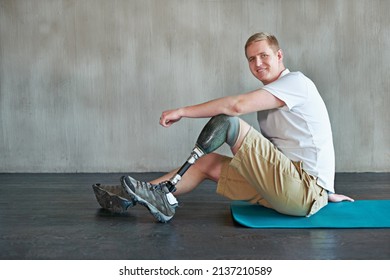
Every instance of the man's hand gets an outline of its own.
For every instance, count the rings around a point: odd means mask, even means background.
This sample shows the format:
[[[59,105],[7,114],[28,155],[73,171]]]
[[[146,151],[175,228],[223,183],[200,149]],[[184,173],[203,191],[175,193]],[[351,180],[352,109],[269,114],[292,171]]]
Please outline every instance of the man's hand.
[[[161,115],[159,123],[164,127],[168,127],[172,125],[174,123],[179,121],[182,117],[180,114],[180,109],[173,109],[175,110],[170,110],[164,111]]]
[[[352,202],[355,200],[347,196],[340,194],[329,194],[328,197],[328,201],[331,202],[335,202],[348,201]]]

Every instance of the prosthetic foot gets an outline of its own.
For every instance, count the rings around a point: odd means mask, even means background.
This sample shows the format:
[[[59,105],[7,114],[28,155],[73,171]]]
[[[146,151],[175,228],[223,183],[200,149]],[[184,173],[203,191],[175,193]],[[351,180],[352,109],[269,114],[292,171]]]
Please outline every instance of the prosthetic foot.
[[[170,191],[166,187],[164,184],[160,184],[154,185],[147,182],[139,181],[129,176],[123,176],[121,179],[122,186],[126,191],[132,198],[136,202],[146,207],[155,218],[160,222],[165,223],[171,220],[174,216],[176,207],[178,207],[178,203],[176,199]]]

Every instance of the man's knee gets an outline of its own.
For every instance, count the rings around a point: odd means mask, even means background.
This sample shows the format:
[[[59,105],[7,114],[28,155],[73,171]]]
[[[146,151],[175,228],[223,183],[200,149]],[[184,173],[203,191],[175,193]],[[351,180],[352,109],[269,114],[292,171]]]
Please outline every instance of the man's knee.
[[[226,156],[219,154],[215,153],[211,153],[202,157],[197,160],[193,167],[194,168],[198,169],[206,178],[212,180],[216,182],[219,179],[223,164],[225,160]]]
[[[210,119],[201,132],[197,141],[197,146],[202,149],[206,153],[210,153],[214,151],[219,148],[222,144],[226,142],[229,146],[233,147],[237,140],[239,133],[240,126],[240,122],[238,117],[233,117],[225,115],[218,115]]]

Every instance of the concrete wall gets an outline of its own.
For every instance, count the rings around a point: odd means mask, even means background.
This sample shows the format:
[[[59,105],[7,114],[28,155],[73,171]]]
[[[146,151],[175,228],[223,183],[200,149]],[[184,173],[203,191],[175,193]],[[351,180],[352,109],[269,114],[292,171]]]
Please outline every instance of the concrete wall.
[[[187,157],[201,128],[206,121],[185,119],[167,130],[159,126],[158,119],[163,110],[252,90],[261,85],[250,73],[244,56],[243,45],[248,37],[257,31],[267,31],[277,35],[285,54],[285,64],[292,70],[301,70],[316,83],[328,107],[333,128],[338,171],[390,171],[389,131],[390,51],[390,1],[368,0],[269,0],[130,0],[126,1],[86,0],[0,0],[0,172],[82,172],[165,171],[182,164]],[[255,114],[243,117],[255,125]]]

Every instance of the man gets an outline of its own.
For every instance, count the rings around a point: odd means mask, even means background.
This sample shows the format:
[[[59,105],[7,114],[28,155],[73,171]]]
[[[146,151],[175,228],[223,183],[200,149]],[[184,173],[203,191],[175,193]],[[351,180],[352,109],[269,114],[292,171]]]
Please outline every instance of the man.
[[[337,202],[345,200],[354,201],[349,197],[334,193],[334,184],[335,162],[331,127],[326,107],[313,82],[299,72],[291,72],[285,68],[283,61],[283,53],[275,36],[265,33],[257,33],[250,37],[245,46],[245,52],[251,73],[263,83],[264,87],[248,93],[216,99],[205,103],[166,111],[161,114],[160,123],[163,127],[169,127],[182,118],[211,118],[202,131],[188,160],[182,167],[150,182],[142,182],[128,176],[121,177],[122,187],[127,193],[126,197],[120,197],[125,201],[131,201],[133,206],[137,202],[147,207],[152,214],[161,222],[167,222],[174,216],[177,201],[172,192],[179,195],[189,192],[206,179],[210,179],[218,183],[216,192],[233,200],[245,200],[271,208],[286,215],[305,216],[313,215],[330,201]],[[258,119],[261,132],[255,130],[238,116],[258,111]],[[223,143],[228,143],[233,154],[233,158],[214,153]],[[111,192],[109,198],[112,205],[112,199],[119,197]]]

